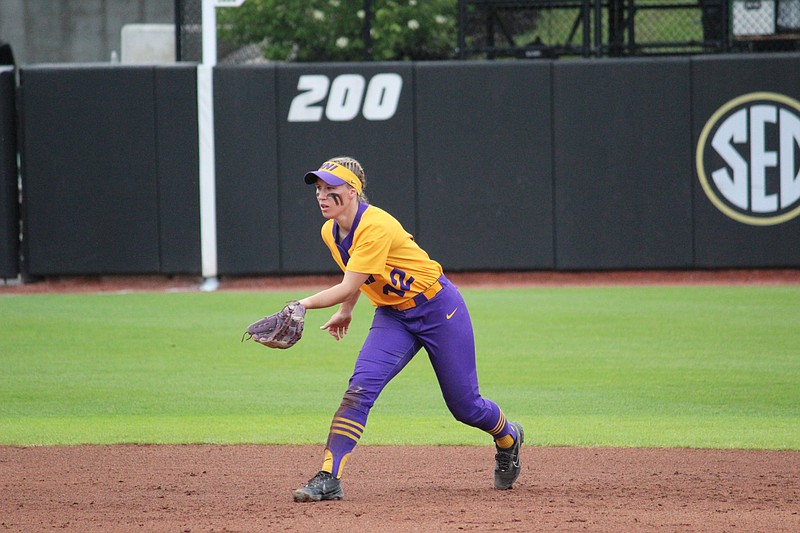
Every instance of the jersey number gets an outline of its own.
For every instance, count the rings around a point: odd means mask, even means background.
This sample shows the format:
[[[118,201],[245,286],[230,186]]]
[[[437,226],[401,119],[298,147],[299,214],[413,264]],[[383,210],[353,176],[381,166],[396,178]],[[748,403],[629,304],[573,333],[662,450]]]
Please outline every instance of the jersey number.
[[[410,290],[411,285],[414,281],[414,277],[412,276],[407,277],[407,274],[401,270],[394,268],[391,272],[389,278],[391,284],[386,283],[383,287],[383,292],[386,296],[392,293],[400,297],[404,296],[406,291]]]

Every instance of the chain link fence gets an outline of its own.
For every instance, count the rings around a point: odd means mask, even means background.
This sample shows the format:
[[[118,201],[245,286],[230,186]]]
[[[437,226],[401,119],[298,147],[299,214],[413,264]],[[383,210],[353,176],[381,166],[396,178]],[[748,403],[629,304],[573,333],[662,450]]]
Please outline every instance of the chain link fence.
[[[726,33],[723,23],[726,5],[720,0],[679,0],[675,1],[653,0],[612,0],[604,2],[600,0],[514,0],[508,1],[486,0],[462,0],[460,9],[459,56],[463,58],[510,56],[515,57],[614,56],[716,52],[725,50]]]
[[[800,0],[453,0],[458,19],[458,42],[453,44],[453,59],[535,58],[664,55],[755,51],[800,50]],[[202,58],[202,0],[175,0],[177,55],[179,61],[201,62]],[[219,63],[249,63],[263,61],[261,43],[233,48],[221,40],[218,45]],[[370,35],[368,27],[363,35]]]
[[[753,51],[800,50],[800,0],[459,0],[459,40],[458,49],[460,58],[535,57],[555,57],[575,55],[583,57],[661,55],[734,52],[741,50]]]
[[[731,11],[731,27],[732,37],[739,47],[750,51],[762,49],[800,49],[798,42],[800,38],[800,0],[733,0]],[[795,47],[791,46],[793,39]]]
[[[593,13],[590,3],[582,0],[546,0],[542,2],[518,1],[459,1],[459,33],[458,54],[461,59],[480,57],[490,58],[507,57],[527,58],[554,57],[565,55],[580,55],[587,56],[591,54],[594,25],[592,21]]]

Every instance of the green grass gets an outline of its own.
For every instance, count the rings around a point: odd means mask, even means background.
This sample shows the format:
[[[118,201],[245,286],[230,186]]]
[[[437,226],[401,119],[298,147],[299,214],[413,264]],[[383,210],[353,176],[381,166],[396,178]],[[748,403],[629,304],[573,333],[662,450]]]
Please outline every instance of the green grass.
[[[525,424],[527,444],[560,445],[800,449],[800,287],[652,287],[626,288],[464,290],[475,324],[481,392],[501,405],[508,416]],[[291,350],[276,351],[239,340],[247,324],[299,294],[218,292],[0,296],[0,443],[20,445],[105,443],[322,443],[373,314],[369,303],[361,301],[350,336],[338,344],[316,328],[329,317],[329,310],[309,311],[304,339]],[[387,387],[373,410],[362,444],[485,444],[487,436],[450,418],[424,351]]]

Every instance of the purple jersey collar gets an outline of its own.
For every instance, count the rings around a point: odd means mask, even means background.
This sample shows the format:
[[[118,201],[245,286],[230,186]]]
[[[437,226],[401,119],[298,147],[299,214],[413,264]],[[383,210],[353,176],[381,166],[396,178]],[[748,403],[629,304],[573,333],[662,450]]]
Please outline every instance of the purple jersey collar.
[[[348,250],[351,248],[354,234],[359,224],[363,214],[370,205],[365,203],[360,203],[350,231],[346,237],[340,242],[339,235],[339,224],[334,220],[333,229],[332,227],[334,241],[336,244],[341,257],[342,261],[345,266],[348,264],[350,256]]]

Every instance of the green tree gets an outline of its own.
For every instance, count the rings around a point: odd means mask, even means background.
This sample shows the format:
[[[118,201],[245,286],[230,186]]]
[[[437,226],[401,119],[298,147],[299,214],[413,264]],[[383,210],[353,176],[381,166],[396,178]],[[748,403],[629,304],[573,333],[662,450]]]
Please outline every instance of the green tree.
[[[218,29],[220,38],[237,46],[259,43],[266,59],[301,62],[360,61],[365,59],[364,27],[365,15],[363,2],[355,0],[304,0],[300,2],[287,2],[283,0],[247,0],[241,7],[218,10]],[[454,57],[456,45],[456,0],[375,0],[373,4],[370,33],[373,59],[383,61],[449,59]]]

